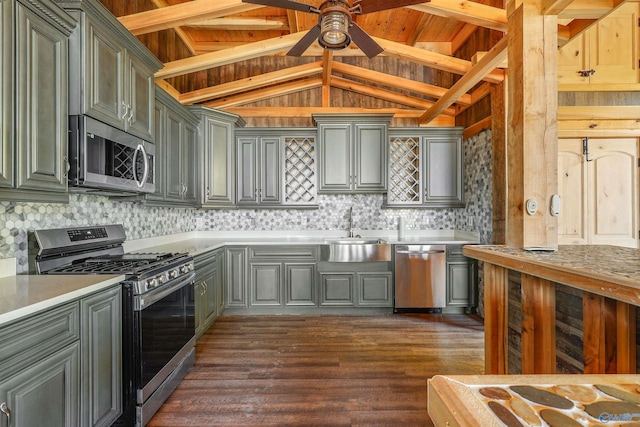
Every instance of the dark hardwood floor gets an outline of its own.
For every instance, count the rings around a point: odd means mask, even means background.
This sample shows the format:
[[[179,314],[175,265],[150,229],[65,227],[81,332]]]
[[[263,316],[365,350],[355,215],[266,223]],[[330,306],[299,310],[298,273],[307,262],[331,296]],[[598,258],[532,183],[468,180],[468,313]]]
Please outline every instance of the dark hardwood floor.
[[[195,366],[148,425],[152,427],[207,426],[432,426],[427,411],[427,379],[437,374],[483,374],[483,324],[477,318],[463,315],[388,315],[363,317],[347,316],[223,316],[198,340]]]

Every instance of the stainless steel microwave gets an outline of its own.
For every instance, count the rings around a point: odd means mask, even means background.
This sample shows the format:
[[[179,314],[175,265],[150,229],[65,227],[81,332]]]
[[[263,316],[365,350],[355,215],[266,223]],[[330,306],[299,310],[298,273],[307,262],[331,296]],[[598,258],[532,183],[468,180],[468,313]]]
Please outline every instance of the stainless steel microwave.
[[[81,115],[71,115],[69,123],[69,182],[70,186],[119,192],[153,193],[155,189],[155,147],[153,143],[144,140],[87,116]]]

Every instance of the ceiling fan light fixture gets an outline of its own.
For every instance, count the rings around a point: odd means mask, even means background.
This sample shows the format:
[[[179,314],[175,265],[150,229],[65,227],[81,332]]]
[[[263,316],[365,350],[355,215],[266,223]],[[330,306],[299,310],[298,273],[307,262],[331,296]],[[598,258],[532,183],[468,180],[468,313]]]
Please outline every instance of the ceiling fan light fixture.
[[[318,41],[322,48],[336,50],[346,48],[351,42],[351,38],[348,32],[349,28],[350,18],[348,14],[340,11],[332,11],[322,16],[321,23],[321,32]]]

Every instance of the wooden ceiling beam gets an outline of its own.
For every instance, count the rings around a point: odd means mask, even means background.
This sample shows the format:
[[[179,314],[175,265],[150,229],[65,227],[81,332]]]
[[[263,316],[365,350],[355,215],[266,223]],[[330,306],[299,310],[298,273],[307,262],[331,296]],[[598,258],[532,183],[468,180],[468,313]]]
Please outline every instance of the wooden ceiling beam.
[[[427,51],[377,37],[373,37],[376,42],[385,50],[385,55],[412,62],[429,67],[458,74],[463,75],[472,69],[472,62],[450,56]],[[494,83],[500,83],[504,78],[504,72],[500,70],[495,70],[485,75],[485,80]]]
[[[411,46],[415,46],[418,41],[419,41],[426,30],[427,30],[430,19],[430,16],[427,14],[422,14],[421,18],[410,35],[407,41],[407,45]]]
[[[459,48],[462,47],[475,31],[477,30],[478,26],[470,24],[463,24],[462,28],[456,34],[451,42],[451,55],[458,51]]]
[[[309,77],[323,72],[322,61],[316,61],[316,62],[288,68],[226,83],[181,94],[177,99],[183,104],[188,105],[196,103],[201,103],[213,99],[231,96],[240,93],[261,88],[268,86],[302,78]]]
[[[175,27],[174,30],[177,35],[181,40],[184,44],[187,49],[192,55],[196,55],[195,42],[189,33],[183,29],[179,27]],[[154,5],[158,8],[168,7],[170,4],[165,0],[151,0]]]
[[[434,102],[402,94],[384,89],[371,86],[350,80],[338,77],[332,77],[332,86],[353,92],[404,105],[425,110],[431,108],[434,104]],[[442,110],[441,113],[448,116],[455,116],[455,109],[451,108]]]
[[[561,25],[558,26],[558,45],[559,47],[563,46],[576,37],[585,31],[590,27],[598,21],[594,19],[574,19],[567,26]]]
[[[308,78],[253,91],[225,98],[204,104],[206,106],[221,109],[226,109],[237,106],[276,97],[311,89],[322,87],[322,77]]]
[[[440,98],[420,119],[420,123],[427,123],[439,115],[454,103],[460,96],[468,91],[507,58],[507,37],[503,37],[474,67],[454,84],[449,90],[446,95]]]
[[[244,30],[257,31],[280,30],[289,30],[288,20],[285,18],[269,18],[271,19],[251,17],[253,18],[239,17],[234,17],[232,18],[226,17],[224,18],[214,18],[206,19],[190,22],[187,26],[194,27],[200,27],[209,30],[228,30],[239,31]]]
[[[299,21],[297,12],[293,10],[288,9],[287,12],[288,25],[291,33],[298,32],[299,32],[303,29],[300,27],[300,23]]]
[[[322,107],[329,107],[331,104],[330,96],[331,92],[332,70],[333,60],[333,51],[329,50],[325,50],[323,54],[322,69]]]
[[[626,0],[574,0],[558,14],[558,19],[600,19],[608,14],[622,4]]]
[[[542,15],[557,15],[563,11],[570,4],[575,0],[542,0]]]
[[[265,6],[245,3],[240,0],[217,0],[213,2],[210,0],[194,0],[187,2],[129,15],[118,18],[121,23],[134,35],[139,35],[163,30],[186,24],[207,18],[216,18],[244,12],[260,8]]]
[[[329,114],[343,114],[347,115],[360,114],[393,114],[395,119],[418,119],[424,112],[424,110],[393,108],[381,108],[371,109],[367,108],[333,107],[319,107],[232,107],[224,110],[245,117],[269,117],[292,118],[306,118],[318,113]],[[440,126],[454,126],[454,118],[445,116],[440,116],[429,124],[435,127]]]
[[[220,51],[208,53],[165,63],[164,68],[157,72],[155,78],[168,78],[242,61],[259,57],[287,50],[294,46],[306,33],[301,33],[295,33],[263,41],[256,42]]]
[[[486,5],[468,0],[455,1],[445,0],[430,0],[429,2],[405,7],[425,13],[453,19],[463,22],[504,32],[507,30],[507,18],[506,11],[503,9]]]
[[[355,66],[339,62],[334,62],[333,67],[334,73],[346,75],[347,76],[390,87],[395,89],[407,91],[430,97],[439,98],[447,93],[447,89],[441,87],[420,82],[413,80],[400,77]],[[465,93],[457,102],[468,105],[471,104],[471,96]]]

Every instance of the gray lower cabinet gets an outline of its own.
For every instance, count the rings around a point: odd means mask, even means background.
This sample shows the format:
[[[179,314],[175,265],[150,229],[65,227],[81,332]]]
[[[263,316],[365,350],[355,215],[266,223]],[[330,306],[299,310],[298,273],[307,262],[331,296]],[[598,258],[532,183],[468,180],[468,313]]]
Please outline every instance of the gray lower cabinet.
[[[155,166],[156,184],[156,193],[145,195],[146,203],[152,205],[187,207],[197,207],[199,202],[198,197],[198,148],[198,119],[186,108],[159,87],[156,92],[156,101],[154,113],[155,119],[156,162]]]
[[[391,272],[322,272],[320,275],[320,306],[344,306],[367,307],[393,307],[393,281]]]
[[[296,246],[265,245],[249,247],[250,288],[250,307],[316,306],[316,265],[318,253],[318,246]]]
[[[387,166],[388,124],[391,119],[391,115],[357,115],[341,116],[316,114],[313,118],[316,122],[318,127],[319,147],[319,192],[326,193],[378,193],[387,191]]]
[[[464,207],[463,189],[464,171],[464,162],[462,146],[462,128],[399,128],[389,130],[389,184],[387,196],[387,207]]]
[[[113,16],[100,2],[92,0],[65,0],[57,2],[78,20],[79,24],[71,37],[70,67],[70,114],[85,114],[148,141],[152,141],[154,125],[153,109],[155,96],[155,86],[154,73],[162,67],[162,63]]]
[[[47,426],[56,427],[75,427],[79,425],[78,416],[80,412],[78,407],[79,397],[79,343],[76,342],[40,360],[9,378],[0,382],[0,408],[8,420],[5,425],[13,427]]]
[[[329,272],[327,273],[320,273],[320,306],[355,306],[355,293],[354,291],[355,273],[344,273],[340,272],[334,273]]]
[[[283,186],[283,180],[282,176],[283,168],[282,162],[284,156],[281,138],[277,136],[244,135],[237,137],[237,206],[276,205],[282,204]]]
[[[214,208],[235,207],[236,201],[235,127],[244,127],[245,123],[241,116],[201,106],[192,106],[188,108],[199,120],[199,128],[200,164],[202,175],[200,192],[201,196],[200,200],[202,208]]]
[[[248,297],[248,248],[244,247],[227,247],[225,251],[226,281],[226,306],[232,308],[246,308],[249,306]]]
[[[446,306],[451,307],[470,308],[475,307],[477,303],[476,298],[477,268],[475,260],[470,259],[463,255],[461,245],[447,245],[446,252],[446,263],[447,267],[446,278],[447,283],[446,292]]]
[[[67,183],[68,76],[69,36],[76,23],[69,15],[49,0],[28,1],[0,0],[0,109],[0,198],[4,200],[68,202]]]
[[[120,416],[122,409],[121,356],[121,288],[119,284],[92,295],[10,323],[0,328],[0,406],[2,420],[0,424],[15,427],[41,426],[66,427],[89,426],[109,426]]]
[[[2,420],[1,424],[14,427],[47,425],[71,427],[79,425],[80,401],[80,314],[79,303],[75,301],[29,317],[15,321],[0,328],[0,407]]]
[[[384,307],[393,307],[393,280],[391,272],[384,273],[378,272],[366,273],[362,272],[357,274],[357,289],[358,293],[357,306]]]
[[[196,272],[195,285],[195,321],[196,337],[198,338],[211,326],[218,316],[225,308],[221,306],[220,301],[223,297],[223,286],[224,250],[218,249],[195,257],[195,266]]]
[[[80,425],[89,427],[110,426],[120,415],[122,411],[122,296],[121,287],[118,286],[88,297],[81,300],[81,336],[80,340],[81,356],[81,412]]]

